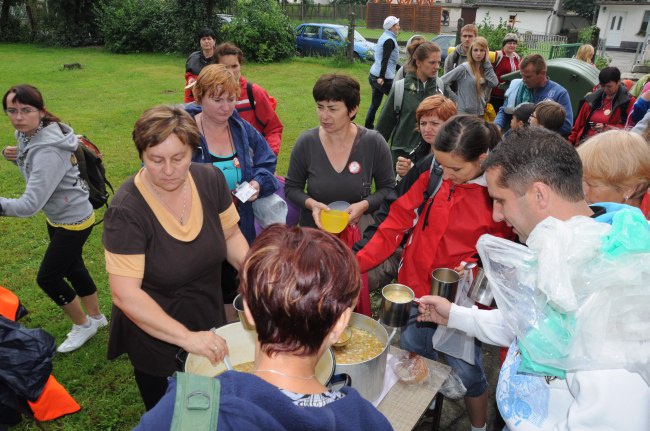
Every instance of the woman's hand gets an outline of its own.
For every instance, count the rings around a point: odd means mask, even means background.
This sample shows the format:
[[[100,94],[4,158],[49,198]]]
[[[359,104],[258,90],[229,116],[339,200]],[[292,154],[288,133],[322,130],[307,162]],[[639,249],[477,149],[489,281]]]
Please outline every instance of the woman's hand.
[[[13,162],[16,160],[17,156],[17,146],[7,146],[2,150],[2,154],[6,160]]]
[[[207,357],[213,365],[214,365],[222,361],[225,355],[229,353],[226,341],[222,337],[211,331],[198,331],[194,332],[190,332],[185,341],[181,346],[187,352]]]
[[[348,207],[346,211],[349,215],[349,224],[354,225],[358,223],[361,217],[369,208],[369,204],[367,200],[362,200],[362,201],[352,204]]]
[[[330,209],[328,206],[309,197],[305,202],[305,207],[312,211],[312,216],[316,225],[320,229],[322,229],[321,220],[321,216],[320,218],[321,211]]]
[[[407,158],[399,156],[396,163],[396,173],[402,177],[406,176],[406,175],[411,168],[412,168],[413,164],[411,160]]]
[[[256,189],[257,192],[248,199],[248,202],[252,202],[256,200],[259,196],[260,188],[260,184],[255,180],[251,180],[250,182],[249,180],[249,185],[255,189]]]
[[[452,304],[445,298],[438,296],[426,295],[420,298],[420,303],[418,307],[419,314],[416,319],[421,322],[431,322],[444,325],[448,324],[449,317]]]

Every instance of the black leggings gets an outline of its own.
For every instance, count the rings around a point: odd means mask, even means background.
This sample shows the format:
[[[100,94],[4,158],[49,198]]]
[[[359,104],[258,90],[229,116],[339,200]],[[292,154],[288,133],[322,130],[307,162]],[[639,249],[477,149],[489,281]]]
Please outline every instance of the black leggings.
[[[50,238],[50,242],[41,263],[37,277],[37,283],[46,294],[59,306],[66,305],[73,301],[76,295],[82,297],[91,295],[97,292],[96,286],[87,269],[82,257],[82,250],[85,243],[92,231],[92,226],[80,231],[75,231],[53,226],[47,224],[48,233]],[[63,279],[69,280],[70,284]]]
[[[164,377],[151,375],[134,368],[134,374],[136,382],[146,409],[148,411],[152,409],[164,395],[168,385],[168,378]]]

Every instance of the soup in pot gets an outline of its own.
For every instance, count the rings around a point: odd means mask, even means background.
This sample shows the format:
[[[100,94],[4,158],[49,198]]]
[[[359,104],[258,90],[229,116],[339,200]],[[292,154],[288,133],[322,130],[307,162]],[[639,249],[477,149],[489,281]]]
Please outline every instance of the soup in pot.
[[[337,364],[353,364],[367,361],[379,355],[384,349],[384,344],[375,336],[364,330],[355,327],[351,327],[352,333],[351,339],[346,345],[339,347],[333,347],[335,358]]]
[[[249,361],[251,362],[246,362],[235,365],[233,365],[233,369],[240,372],[247,373],[252,373],[255,363],[254,361]],[[217,376],[228,370],[224,370],[214,375]]]

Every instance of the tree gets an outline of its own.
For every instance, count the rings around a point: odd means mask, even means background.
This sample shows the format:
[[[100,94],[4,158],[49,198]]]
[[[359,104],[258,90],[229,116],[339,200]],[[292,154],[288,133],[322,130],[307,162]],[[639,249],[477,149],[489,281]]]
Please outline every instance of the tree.
[[[590,23],[593,18],[595,13],[595,9],[597,5],[597,0],[562,0],[562,6],[565,10],[574,12],[590,21]]]

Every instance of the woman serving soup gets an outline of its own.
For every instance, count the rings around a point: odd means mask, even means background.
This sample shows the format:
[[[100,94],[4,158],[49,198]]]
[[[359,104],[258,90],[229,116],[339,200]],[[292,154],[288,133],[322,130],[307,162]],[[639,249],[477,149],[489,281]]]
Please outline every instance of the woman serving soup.
[[[242,269],[240,288],[244,297],[246,319],[255,324],[257,335],[255,361],[251,374],[228,371],[217,377],[221,384],[218,423],[218,430],[357,430],[380,431],[393,429],[387,419],[351,387],[344,387],[339,390],[328,389],[316,379],[316,365],[320,357],[339,337],[347,325],[360,289],[360,273],[352,253],[344,243],[331,235],[315,229],[273,225],[260,234],[248,254]],[[167,394],[153,410],[143,416],[137,431],[169,429],[172,421],[176,391],[176,380],[171,380]]]

